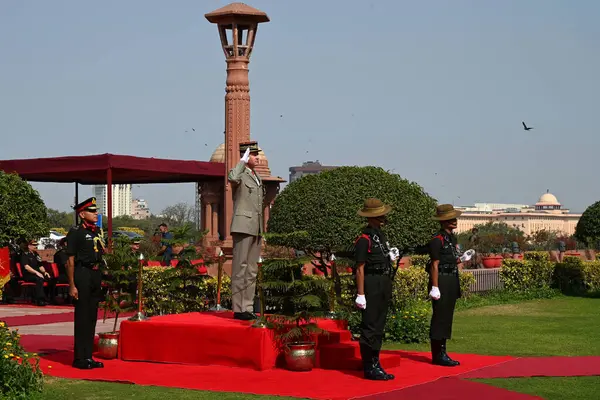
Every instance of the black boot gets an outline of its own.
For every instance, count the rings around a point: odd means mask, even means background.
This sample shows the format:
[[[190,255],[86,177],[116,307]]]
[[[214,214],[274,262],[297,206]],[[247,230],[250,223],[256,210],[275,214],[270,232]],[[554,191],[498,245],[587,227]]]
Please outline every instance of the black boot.
[[[364,372],[364,378],[370,380],[379,380],[383,381],[391,379],[377,366],[376,360],[371,349],[367,346],[361,343],[360,345],[360,349]]]
[[[392,380],[396,377],[392,374],[390,374],[385,371],[382,366],[381,366],[379,357],[380,351],[377,351],[373,350],[373,362],[379,370],[381,370],[383,373],[387,378],[387,380]]]
[[[441,347],[441,351],[444,357],[454,366],[456,366],[460,365],[460,362],[457,361],[452,359],[447,355],[446,350],[446,340],[445,338],[442,342]]]
[[[453,367],[458,365],[458,363],[452,360],[446,355],[444,341],[442,340],[435,340],[431,339],[432,364],[442,366]]]

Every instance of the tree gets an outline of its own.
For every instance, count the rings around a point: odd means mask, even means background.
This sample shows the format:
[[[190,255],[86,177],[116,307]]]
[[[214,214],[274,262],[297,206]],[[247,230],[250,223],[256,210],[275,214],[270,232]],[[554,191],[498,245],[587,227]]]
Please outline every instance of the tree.
[[[303,231],[307,233],[307,239],[301,250],[312,254],[321,253],[328,255],[335,251],[346,250],[351,247],[365,224],[365,219],[357,215],[357,211],[362,207],[365,199],[374,197],[394,207],[384,228],[391,245],[400,248],[414,248],[428,241],[439,225],[431,219],[435,211],[436,201],[426,193],[417,183],[411,182],[377,167],[341,167],[314,175],[309,175],[291,183],[277,197],[271,210],[268,226],[269,233],[286,235]],[[282,246],[291,247],[288,243],[281,243]]]
[[[164,217],[166,219],[170,221],[175,225],[180,226],[184,225],[187,222],[193,222],[194,219],[195,209],[194,207],[186,203],[181,202],[171,206],[166,207],[161,213]]]
[[[15,174],[10,174],[0,171],[0,247],[6,246],[10,240],[16,239],[22,237],[29,239],[37,238],[47,236],[49,232],[49,226],[47,218],[47,210],[45,205],[38,192],[28,183]]]
[[[474,237],[472,232],[464,232],[458,235],[458,241],[460,245],[468,249],[472,247],[479,253],[483,255],[493,253],[500,253],[507,249],[511,249],[512,242],[516,242],[521,250],[525,249],[527,245],[524,232],[503,222],[490,222],[483,224],[477,225],[473,228],[477,228],[477,233]]]
[[[577,240],[591,247],[596,247],[598,242],[600,239],[600,200],[587,208],[582,215],[577,224],[574,235]]]
[[[48,208],[47,213],[47,217],[50,228],[62,228],[68,231],[74,224],[74,217],[72,213],[62,212],[56,209]]]

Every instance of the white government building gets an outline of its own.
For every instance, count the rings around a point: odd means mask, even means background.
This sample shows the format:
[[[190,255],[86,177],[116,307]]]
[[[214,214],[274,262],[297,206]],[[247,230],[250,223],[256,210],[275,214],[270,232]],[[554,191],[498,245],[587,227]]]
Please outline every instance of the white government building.
[[[527,235],[543,230],[560,232],[567,235],[572,235],[582,214],[570,213],[569,209],[563,209],[561,204],[553,194],[547,192],[541,196],[535,205],[482,203],[476,203],[472,206],[458,207],[463,213],[458,219],[457,233],[469,231],[476,225],[485,224],[489,222],[503,222],[522,231]]]

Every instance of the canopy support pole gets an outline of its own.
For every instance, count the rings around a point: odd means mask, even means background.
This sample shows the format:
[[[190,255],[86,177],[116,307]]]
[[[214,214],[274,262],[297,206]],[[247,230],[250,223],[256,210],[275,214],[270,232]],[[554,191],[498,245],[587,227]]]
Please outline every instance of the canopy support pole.
[[[75,196],[74,201],[75,201],[74,205],[77,206],[75,205],[79,204],[79,197],[78,182],[75,182]],[[77,211],[74,211],[74,225],[77,226],[78,224],[78,216]]]
[[[111,247],[113,228],[112,224],[113,208],[112,177],[112,168],[109,167],[107,171],[107,211],[108,217],[107,215],[108,223],[107,221],[108,235],[108,246]]]

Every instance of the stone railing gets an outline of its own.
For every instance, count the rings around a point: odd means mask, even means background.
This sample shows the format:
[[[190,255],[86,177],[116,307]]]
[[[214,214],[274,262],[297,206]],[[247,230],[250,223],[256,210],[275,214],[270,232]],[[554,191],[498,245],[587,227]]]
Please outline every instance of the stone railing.
[[[491,268],[487,269],[466,269],[462,272],[474,274],[475,281],[470,287],[470,293],[476,293],[487,292],[493,290],[498,290],[503,288],[503,284],[500,278],[500,268]]]

